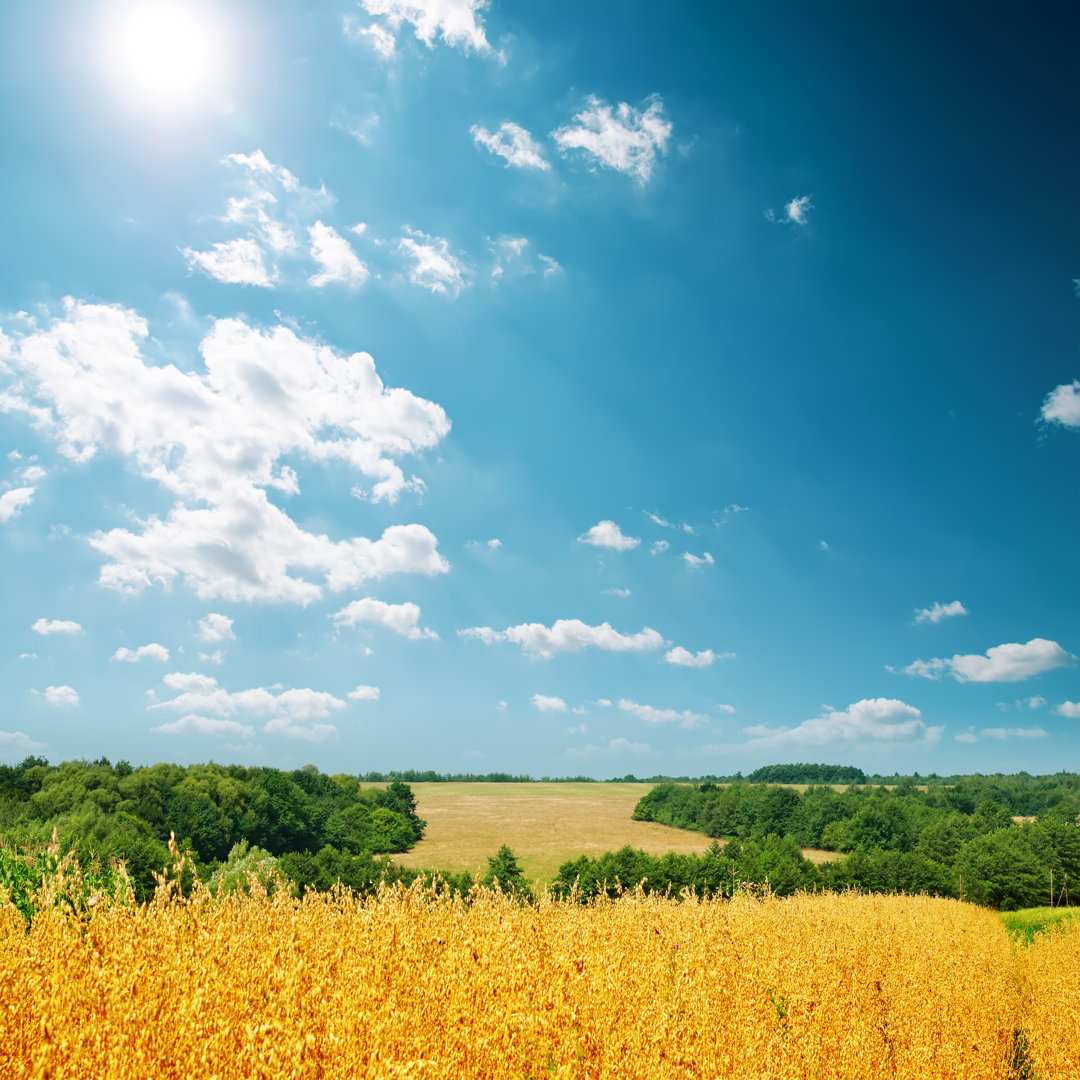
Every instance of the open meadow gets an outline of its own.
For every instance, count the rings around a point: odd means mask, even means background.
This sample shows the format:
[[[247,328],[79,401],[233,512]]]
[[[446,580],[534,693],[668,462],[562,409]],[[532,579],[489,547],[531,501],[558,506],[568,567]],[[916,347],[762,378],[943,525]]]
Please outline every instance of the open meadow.
[[[424,838],[410,851],[392,856],[401,866],[457,872],[468,870],[478,877],[486,868],[488,859],[504,842],[514,851],[528,881],[549,884],[562,863],[583,854],[593,857],[629,845],[658,856],[673,850],[679,854],[702,853],[713,842],[702,833],[631,819],[637,801],[656,786],[651,783],[598,783],[576,782],[528,783],[411,783],[419,816],[427,821]],[[819,863],[840,857],[835,853],[806,849],[807,858]]]
[[[595,857],[628,844],[654,854],[703,852],[712,842],[702,834],[631,819],[634,807],[655,785],[648,783],[551,783],[411,783],[419,816],[427,822],[424,838],[410,851],[392,857],[406,867],[455,871],[468,870],[478,877],[486,868],[488,859],[504,842],[514,851],[528,881],[550,882],[563,862],[583,854]]]
[[[799,1080],[1066,1080],[1080,1075],[1080,924],[1039,936],[1029,948],[1013,942],[996,913],[952,900],[834,894],[677,901],[637,894],[584,906],[542,898],[535,907],[478,889],[469,900],[438,898],[416,886],[362,899],[348,892],[233,896],[216,901],[204,889],[183,900],[163,889],[149,906],[101,899],[93,907],[46,905],[28,928],[12,905],[0,909],[0,1075],[77,1080],[159,1077],[372,1078],[403,1077],[566,1078],[709,1078]]]

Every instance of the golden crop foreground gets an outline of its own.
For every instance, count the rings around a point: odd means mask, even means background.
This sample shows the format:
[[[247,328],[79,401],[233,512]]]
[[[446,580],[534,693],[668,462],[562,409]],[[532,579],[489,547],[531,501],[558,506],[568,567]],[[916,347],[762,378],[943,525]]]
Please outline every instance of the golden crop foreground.
[[[1080,1075],[1079,933],[1046,936],[1028,951],[1015,949],[994,913],[944,899],[844,895],[681,902],[637,895],[583,907],[543,899],[534,908],[479,890],[469,905],[412,889],[361,900],[347,894],[213,899],[204,891],[185,901],[161,895],[148,906],[104,902],[79,919],[46,909],[28,930],[13,906],[0,909],[0,1076],[71,1078],[342,1077],[488,1077],[933,1078],[1075,1077]],[[1029,1066],[1016,1060],[1017,1042],[1026,1042]]]

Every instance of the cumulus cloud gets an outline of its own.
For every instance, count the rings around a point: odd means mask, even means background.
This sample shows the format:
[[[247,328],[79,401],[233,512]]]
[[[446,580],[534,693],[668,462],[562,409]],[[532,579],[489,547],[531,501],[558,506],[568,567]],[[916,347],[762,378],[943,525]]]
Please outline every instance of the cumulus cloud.
[[[709,715],[694,713],[688,710],[679,711],[669,708],[657,708],[625,699],[620,699],[617,704],[618,709],[650,724],[662,724],[673,723],[682,728],[691,729],[703,726],[710,722]]]
[[[0,756],[7,751],[13,751],[25,754],[36,754],[46,749],[46,744],[35,741],[21,731],[10,732],[6,731],[0,731]]]
[[[457,298],[463,288],[469,287],[468,269],[464,261],[453,254],[450,249],[449,241],[444,238],[429,235],[407,226],[402,230],[407,234],[399,242],[399,250],[413,262],[408,269],[408,279],[412,285]]]
[[[23,380],[7,397],[7,406],[27,412],[70,461],[83,462],[102,452],[119,454],[176,499],[168,514],[92,535],[90,542],[106,559],[98,582],[120,592],[137,592],[154,583],[168,585],[181,578],[203,598],[308,602],[320,598],[325,587],[337,592],[396,572],[442,573],[448,569],[433,534],[422,525],[390,525],[377,540],[360,537],[338,540],[303,530],[266,495],[271,487],[287,495],[299,490],[298,474],[281,458],[305,458],[318,464],[340,462],[374,481],[369,498],[390,501],[423,482],[405,476],[397,460],[436,445],[451,426],[442,408],[403,389],[385,387],[369,354],[344,355],[281,326],[262,332],[237,319],[218,320],[200,344],[204,371],[148,362],[140,350],[149,333],[145,321],[122,307],[67,302],[64,316],[16,341],[7,362]]]
[[[72,707],[80,705],[80,698],[78,692],[70,686],[64,685],[48,686],[44,692],[44,697],[49,704],[60,707]]]
[[[235,736],[249,739],[254,737],[254,730],[252,726],[235,721],[192,714],[187,714],[174,721],[164,723],[151,728],[151,731],[164,734],[210,736],[214,737]]]
[[[773,209],[765,210],[765,218],[771,222],[779,224],[789,224],[797,226],[807,225],[809,213],[813,209],[812,196],[805,195],[794,198],[785,204],[782,212],[778,214]]]
[[[682,557],[687,566],[694,569],[707,565],[714,565],[714,559],[710,552],[704,552],[700,557],[689,552],[684,552]]]
[[[968,614],[967,610],[958,599],[944,605],[939,602],[935,602],[932,608],[916,609],[915,623],[931,622],[935,624],[949,617]]]
[[[1042,405],[1040,413],[1042,419],[1049,423],[1056,423],[1069,428],[1080,429],[1080,380],[1075,380],[1070,384],[1062,384],[1049,393]]]
[[[543,170],[549,169],[550,165],[543,156],[540,145],[533,139],[529,131],[513,122],[507,121],[502,123],[496,131],[492,132],[479,125],[473,125],[469,130],[476,144],[485,148],[491,153],[504,159],[507,167],[533,168]]]
[[[374,701],[379,699],[380,695],[380,690],[379,686],[359,684],[346,695],[350,700],[359,701]]]
[[[365,598],[351,602],[330,616],[338,628],[356,626],[362,623],[382,626],[411,640],[438,639],[438,634],[431,629],[419,627],[421,608],[413,602],[391,604],[371,598]]]
[[[337,283],[354,288],[363,285],[369,275],[368,267],[360,260],[347,240],[331,227],[317,221],[308,229],[311,256],[323,268],[317,273],[309,276],[308,283],[315,287],[322,287],[328,284]]]
[[[642,757],[652,755],[652,747],[646,743],[632,742],[624,737],[612,739],[607,745],[596,745],[590,744],[583,747],[571,747],[566,752],[567,756],[572,757],[623,756],[627,755]]]
[[[552,132],[551,136],[562,153],[579,149],[590,159],[633,178],[643,186],[651,177],[658,154],[664,154],[673,129],[664,114],[663,104],[659,97],[652,98],[644,110],[635,109],[625,102],[614,107],[596,97],[590,97],[585,108],[573,118],[573,122]]]
[[[479,639],[487,645],[506,640],[519,645],[524,651],[544,659],[550,659],[556,652],[578,652],[587,647],[616,652],[636,652],[660,649],[665,643],[663,637],[656,631],[647,627],[635,634],[625,635],[613,629],[608,622],[593,627],[577,619],[562,619],[555,622],[550,628],[540,623],[522,624],[498,632],[490,627],[473,627],[458,631],[462,637]]]
[[[578,538],[578,542],[597,547],[621,551],[631,550],[640,545],[640,539],[624,535],[617,524],[609,520],[602,520]]]
[[[370,15],[384,20],[384,34],[395,35],[402,24],[407,23],[413,27],[416,38],[432,49],[438,37],[449,46],[484,54],[491,53],[480,14],[488,5],[488,0],[361,0],[362,7]],[[383,55],[389,55],[377,38],[376,46]]]
[[[24,508],[32,502],[36,490],[35,486],[23,486],[9,490],[0,495],[0,522],[6,522],[18,516]]]
[[[754,746],[777,747],[790,745],[819,746],[837,743],[870,742],[914,744],[932,746],[938,742],[944,729],[940,726],[928,727],[921,718],[920,710],[897,699],[862,699],[842,711],[827,708],[818,716],[794,727],[759,725],[744,729]]]
[[[548,696],[537,693],[532,695],[531,702],[533,707],[542,712],[567,712],[567,704],[562,698],[554,696]]]
[[[223,283],[272,287],[277,278],[277,272],[265,266],[262,250],[252,238],[238,238],[228,241],[214,243],[210,249],[201,251],[190,248],[182,248],[181,253],[188,262],[189,269],[200,269],[209,276]]]
[[[1065,650],[1057,643],[1039,637],[1024,643],[1008,643],[990,648],[984,655],[955,655],[949,658],[918,659],[903,670],[905,674],[936,680],[946,673],[961,682],[1011,682],[1020,681],[1049,670],[1074,664],[1077,658]]]
[[[1055,707],[1054,712],[1061,716],[1076,719],[1080,719],[1080,702],[1065,701]]]
[[[703,668],[711,666],[716,660],[734,659],[736,654],[732,652],[716,653],[710,649],[693,653],[683,647],[677,646],[665,653],[664,659],[667,663],[679,666],[694,668]]]
[[[651,545],[649,553],[655,555],[665,553],[670,547],[670,543],[666,540],[658,540]]]
[[[169,649],[157,643],[149,643],[132,650],[125,647],[119,647],[113,655],[112,659],[121,661],[134,663],[146,659],[167,662],[170,656]]]
[[[264,733],[316,743],[338,740],[339,735],[335,725],[319,722],[347,706],[346,702],[328,692],[304,688],[285,689],[260,687],[234,692],[227,691],[212,677],[196,673],[171,673],[162,678],[165,685],[178,692],[175,697],[149,705],[150,710],[165,710],[226,719],[242,714],[267,718],[263,728]]]
[[[52,620],[44,618],[38,618],[31,626],[31,630],[42,636],[60,633],[71,635],[83,633],[83,627],[77,622],[69,620]]]
[[[236,636],[233,627],[234,620],[220,613],[210,613],[198,621],[197,638],[205,642],[217,642],[225,640],[235,640]]]

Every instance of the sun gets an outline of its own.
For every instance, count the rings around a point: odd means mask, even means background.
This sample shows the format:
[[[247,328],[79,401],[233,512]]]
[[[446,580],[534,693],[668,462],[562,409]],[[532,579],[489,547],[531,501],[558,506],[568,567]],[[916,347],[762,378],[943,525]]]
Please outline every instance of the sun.
[[[126,0],[113,6],[104,24],[103,57],[107,76],[126,103],[138,110],[159,114],[186,110],[211,99],[220,88],[225,74],[223,28],[210,8],[197,0]]]

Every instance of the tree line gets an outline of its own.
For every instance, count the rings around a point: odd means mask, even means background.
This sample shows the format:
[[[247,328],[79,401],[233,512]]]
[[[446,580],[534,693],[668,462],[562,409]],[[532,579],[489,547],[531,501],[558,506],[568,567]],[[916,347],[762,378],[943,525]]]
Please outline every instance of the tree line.
[[[634,873],[649,874],[649,887],[708,888],[719,869],[711,860],[727,861],[730,878],[769,883],[781,895],[799,888],[856,888],[871,891],[922,893],[956,897],[1007,910],[1049,903],[1075,903],[1080,877],[1080,775],[1061,773],[1050,776],[967,776],[952,785],[852,785],[843,790],[815,784],[803,791],[775,784],[660,784],[638,802],[633,817],[700,832],[728,843],[708,856],[671,856],[653,864],[621,852],[622,884],[635,884]],[[843,857],[816,866],[803,856],[803,847],[835,852]],[[614,862],[604,866],[578,865],[576,872],[610,878]]]

